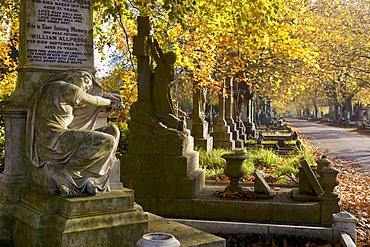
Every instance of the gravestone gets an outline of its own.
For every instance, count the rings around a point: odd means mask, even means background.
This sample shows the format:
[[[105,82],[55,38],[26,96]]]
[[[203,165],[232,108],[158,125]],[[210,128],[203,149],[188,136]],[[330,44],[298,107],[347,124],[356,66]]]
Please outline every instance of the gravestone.
[[[300,157],[300,163],[302,167],[299,170],[299,188],[298,190],[294,189],[293,192],[293,200],[310,201],[321,201],[321,197],[324,192],[314,172],[304,157]]]
[[[193,95],[193,103],[192,126],[192,136],[194,137],[195,145],[200,147],[204,150],[208,152],[212,151],[213,145],[213,139],[208,133],[208,123],[205,118],[206,91],[206,89],[202,86],[194,85],[195,89]]]
[[[235,142],[233,139],[233,135],[231,131],[230,132],[230,127],[227,123],[225,117],[225,106],[226,108],[225,99],[225,93],[226,95],[225,88],[225,84],[223,84],[218,95],[219,99],[219,115],[215,126],[214,127],[214,131],[210,134],[213,138],[213,145],[214,147],[218,147],[230,149],[235,149]]]
[[[22,106],[27,105],[29,100],[37,86],[38,83],[58,71],[73,68],[81,68],[94,71],[93,42],[93,31],[91,9],[91,0],[77,1],[50,1],[32,0],[30,1],[21,1],[20,45],[19,70],[20,72],[16,90],[8,103],[12,106]]]
[[[270,188],[270,187],[265,180],[258,169],[255,169],[254,173],[252,174],[255,176],[254,185],[254,192],[257,193],[258,198],[273,198],[273,193]]]
[[[51,176],[61,167],[54,163],[48,162],[37,167],[31,160],[28,150],[32,142],[27,137],[32,131],[30,127],[34,126],[35,120],[30,116],[41,117],[32,111],[40,95],[50,96],[55,94],[43,94],[45,88],[53,85],[52,81],[60,85],[64,83],[59,75],[67,76],[76,72],[89,75],[89,80],[93,80],[94,65],[93,61],[92,0],[73,1],[56,0],[52,1],[30,0],[21,0],[20,31],[19,75],[16,89],[1,111],[5,119],[6,131],[6,147],[5,168],[0,177],[0,242],[17,246],[112,246],[117,243],[123,246],[131,246],[147,231],[148,223],[141,207],[135,204],[132,190],[123,188],[118,176],[112,175],[108,181],[113,192],[93,196],[73,197],[56,195],[58,189]],[[102,99],[102,91],[96,83],[89,97]],[[94,119],[88,117],[89,123],[84,128],[93,129],[99,108],[95,107]],[[119,174],[120,164],[112,159],[111,172]],[[113,101],[100,100],[108,105]],[[82,171],[81,179],[86,175]],[[32,124],[27,126],[27,121]],[[69,144],[75,145],[76,141]],[[80,130],[81,126],[75,128]],[[65,109],[70,109],[63,105]]]
[[[244,97],[245,91],[240,89],[239,86],[239,82],[235,80],[233,80],[233,84],[234,94],[233,92],[234,100],[233,117],[235,121],[236,127],[239,132],[239,139],[243,141],[243,144],[247,139],[245,126],[242,120],[242,116],[245,111],[245,101]]]
[[[256,92],[253,91],[251,86],[244,83],[239,83],[239,88],[244,91],[245,108],[244,112],[241,116],[241,117],[246,129],[246,134],[248,139],[251,139],[256,138],[256,134],[255,119],[255,104]]]
[[[134,37],[134,54],[138,59],[138,84],[139,96],[138,101],[133,104],[130,109],[131,119],[129,126],[131,136],[128,146],[129,152],[122,157],[121,178],[124,185],[135,190],[135,198],[147,210],[156,213],[155,205],[150,201],[154,198],[171,198],[190,199],[195,197],[204,188],[204,171],[199,168],[199,153],[193,150],[194,140],[185,124],[185,119],[174,113],[169,87],[173,78],[175,57],[172,52],[163,52],[160,46],[151,34],[151,25],[148,17],[138,17],[138,36]],[[156,67],[152,66],[155,59]]]
[[[231,134],[232,132],[233,139],[235,142],[235,147],[238,148],[243,148],[244,146],[244,140],[239,139],[239,131],[233,117],[234,113],[235,100],[234,97],[233,78],[228,76],[225,80],[226,95],[225,102],[225,119],[230,128]]]

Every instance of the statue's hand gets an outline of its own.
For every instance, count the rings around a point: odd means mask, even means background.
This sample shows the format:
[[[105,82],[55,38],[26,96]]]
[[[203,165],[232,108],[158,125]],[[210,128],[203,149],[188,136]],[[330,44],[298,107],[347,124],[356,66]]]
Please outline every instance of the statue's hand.
[[[114,99],[110,99],[111,103],[110,106],[115,109],[121,111],[125,109],[125,106],[122,104],[123,103],[119,101]]]
[[[108,99],[117,101],[122,102],[122,97],[118,94],[109,94],[105,93],[101,96],[104,98],[107,98]]]

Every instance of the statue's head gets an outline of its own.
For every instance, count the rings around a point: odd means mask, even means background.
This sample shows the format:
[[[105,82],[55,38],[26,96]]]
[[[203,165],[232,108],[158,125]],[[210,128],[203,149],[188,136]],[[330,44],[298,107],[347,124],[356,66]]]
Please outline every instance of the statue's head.
[[[173,52],[168,52],[163,54],[163,58],[165,62],[170,62],[168,63],[174,64],[176,61],[176,57],[177,57],[175,53]]]
[[[65,81],[67,82],[75,85],[79,87],[85,91],[86,92],[88,92],[92,90],[93,86],[93,79],[92,74],[86,71],[72,71],[66,76]]]
[[[101,86],[95,79],[90,71],[83,69],[73,69],[69,70],[63,71],[62,72],[55,74],[51,76],[42,83],[45,83],[55,81],[65,81],[69,83],[71,83],[78,86],[87,92],[89,92],[93,87],[94,86],[99,88],[103,88]]]

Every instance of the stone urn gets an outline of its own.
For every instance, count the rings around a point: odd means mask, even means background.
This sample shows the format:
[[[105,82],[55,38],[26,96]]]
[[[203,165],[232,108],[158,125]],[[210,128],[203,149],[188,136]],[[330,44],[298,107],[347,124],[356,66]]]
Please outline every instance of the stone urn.
[[[337,176],[339,172],[340,171],[331,166],[326,166],[328,167],[324,167],[321,171],[322,176],[321,180],[322,186],[324,190],[324,193],[326,196],[337,197],[337,195],[338,194],[334,193],[334,187],[338,185],[339,183]]]
[[[150,233],[143,235],[143,237],[137,241],[136,245],[138,246],[136,247],[176,247],[180,246],[180,242],[171,234],[165,233]]]
[[[226,160],[226,167],[224,170],[225,175],[229,176],[230,181],[230,185],[226,187],[226,191],[228,189],[233,192],[243,192],[243,188],[239,185],[240,176],[241,177],[245,174],[245,170],[243,166],[243,161],[248,158],[244,149],[239,149],[234,151],[234,153],[228,153],[220,156]]]
[[[322,182],[323,178],[323,171],[322,173],[323,168],[328,167],[330,166],[331,162],[324,154],[321,159],[316,160],[317,166],[318,164],[316,171],[316,172],[319,176],[318,181],[319,179],[319,181],[322,186],[323,180]]]

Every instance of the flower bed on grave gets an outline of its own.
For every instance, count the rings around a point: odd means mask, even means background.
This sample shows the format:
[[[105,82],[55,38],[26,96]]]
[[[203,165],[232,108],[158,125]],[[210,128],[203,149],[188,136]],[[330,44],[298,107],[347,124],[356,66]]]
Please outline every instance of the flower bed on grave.
[[[297,153],[296,155],[288,155],[284,156],[278,155],[276,151],[269,149],[252,148],[247,150],[249,158],[244,161],[243,165],[246,171],[242,177],[242,181],[252,182],[254,179],[253,173],[255,169],[259,169],[267,183],[297,183],[298,169],[300,167],[299,158],[303,156],[309,161],[313,161],[313,156],[310,155],[310,151],[305,147],[295,149]],[[211,152],[206,152],[203,150],[198,150],[200,153],[200,167],[206,171],[206,180],[222,180],[226,181],[229,179],[224,174],[224,170],[226,165],[226,161],[221,156],[226,153],[230,152],[230,150],[220,148],[212,150]]]

